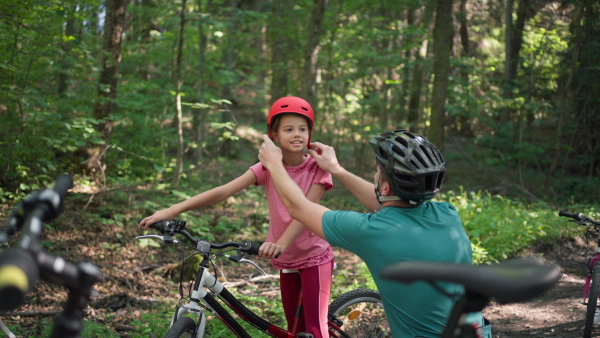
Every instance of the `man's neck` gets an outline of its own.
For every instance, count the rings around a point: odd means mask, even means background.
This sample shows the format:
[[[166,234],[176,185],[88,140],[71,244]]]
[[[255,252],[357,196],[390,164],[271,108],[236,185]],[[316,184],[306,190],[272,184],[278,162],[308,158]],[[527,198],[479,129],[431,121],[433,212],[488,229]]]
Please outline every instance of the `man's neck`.
[[[381,203],[382,207],[388,207],[407,208],[414,208],[418,206],[416,205],[412,205],[403,201],[404,200],[397,200],[393,201],[385,201]]]

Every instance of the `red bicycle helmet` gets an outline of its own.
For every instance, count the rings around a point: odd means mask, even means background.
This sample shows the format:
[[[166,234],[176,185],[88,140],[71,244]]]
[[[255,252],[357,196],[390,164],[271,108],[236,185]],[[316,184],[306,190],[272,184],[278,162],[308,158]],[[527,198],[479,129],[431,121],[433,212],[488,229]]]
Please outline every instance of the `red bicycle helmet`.
[[[274,117],[280,114],[296,114],[305,117],[309,122],[310,136],[309,134],[308,145],[311,141],[312,131],[314,124],[314,112],[310,104],[305,100],[299,97],[287,96],[288,97],[283,97],[274,102],[270,109],[267,120],[267,125],[268,135],[272,140],[271,128],[271,124]]]

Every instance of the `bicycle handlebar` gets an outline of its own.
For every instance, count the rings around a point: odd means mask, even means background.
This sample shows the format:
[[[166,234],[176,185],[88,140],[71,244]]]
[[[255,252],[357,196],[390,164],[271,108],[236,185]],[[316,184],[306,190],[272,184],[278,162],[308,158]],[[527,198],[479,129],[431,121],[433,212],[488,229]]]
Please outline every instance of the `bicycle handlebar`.
[[[60,175],[56,180],[53,188],[34,192],[16,205],[9,221],[7,230],[0,232],[0,243],[7,241],[10,236],[23,228],[23,233],[18,248],[0,252],[0,312],[14,310],[22,304],[25,296],[40,277],[53,283],[69,289],[69,297],[63,307],[63,311],[57,319],[51,337],[77,337],[82,327],[83,311],[94,291],[93,285],[103,279],[102,273],[98,267],[90,263],[73,264],[58,256],[54,256],[44,251],[39,239],[43,229],[43,224],[56,218],[62,213],[64,201],[68,191],[74,183],[69,175]]]
[[[587,223],[590,223],[596,226],[600,226],[600,222],[598,221],[593,220],[582,213],[572,213],[564,211],[559,211],[559,216],[572,218],[574,221],[581,225],[590,225]]]
[[[160,221],[152,224],[148,227],[158,230],[163,236],[163,241],[167,243],[173,243],[176,241],[171,237],[177,233],[181,234],[192,243],[196,244],[197,249],[204,254],[208,254],[211,248],[214,249],[237,248],[239,252],[251,255],[258,255],[261,244],[248,240],[241,242],[237,242],[213,243],[195,238],[186,230],[185,231],[186,222],[182,220],[168,220],[164,221]]]
[[[60,175],[57,179],[53,188],[32,193],[16,205],[8,224],[8,229],[0,234],[0,242],[6,242],[10,236],[17,232],[25,225],[25,232],[20,243],[20,248],[0,253],[0,300],[0,311],[8,311],[13,310],[22,304],[25,296],[35,284],[39,278],[40,270],[36,261],[28,251],[37,252],[41,250],[38,240],[42,230],[42,222],[47,222],[59,216],[62,211],[64,197],[73,184],[71,177],[67,175]]]

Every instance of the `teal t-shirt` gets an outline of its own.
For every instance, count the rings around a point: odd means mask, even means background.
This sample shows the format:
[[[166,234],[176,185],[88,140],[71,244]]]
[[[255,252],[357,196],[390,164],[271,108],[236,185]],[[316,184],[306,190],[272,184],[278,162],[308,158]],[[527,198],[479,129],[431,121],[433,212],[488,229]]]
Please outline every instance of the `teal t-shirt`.
[[[380,292],[388,320],[394,337],[439,337],[447,322],[453,302],[426,282],[418,282],[407,284],[379,278],[381,270],[388,265],[396,262],[421,260],[428,261],[442,261],[456,263],[472,263],[471,245],[455,208],[450,203],[430,201],[411,209],[388,207],[374,214],[365,214],[349,211],[327,211],[323,216],[322,223],[325,237],[331,245],[343,248],[358,255],[366,264]],[[454,294],[464,292],[461,286],[448,283],[438,283],[449,293]],[[482,321],[481,313],[472,320]]]

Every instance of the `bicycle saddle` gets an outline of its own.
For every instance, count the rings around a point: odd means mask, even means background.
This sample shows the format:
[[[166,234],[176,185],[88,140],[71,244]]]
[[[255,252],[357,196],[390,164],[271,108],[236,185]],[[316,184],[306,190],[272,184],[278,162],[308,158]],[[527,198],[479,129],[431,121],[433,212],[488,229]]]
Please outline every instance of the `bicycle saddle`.
[[[463,285],[467,291],[471,291],[489,298],[493,298],[500,303],[510,303],[524,301],[535,297],[552,288],[561,278],[561,271],[557,266],[543,265],[541,260],[533,258],[514,258],[497,264],[485,265],[458,264],[443,262],[408,261],[392,264],[384,268],[381,273],[382,278],[408,283],[419,281],[446,281]]]

